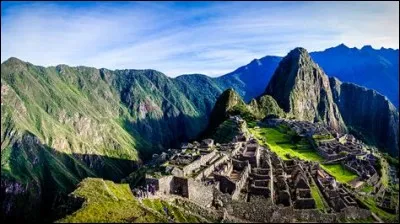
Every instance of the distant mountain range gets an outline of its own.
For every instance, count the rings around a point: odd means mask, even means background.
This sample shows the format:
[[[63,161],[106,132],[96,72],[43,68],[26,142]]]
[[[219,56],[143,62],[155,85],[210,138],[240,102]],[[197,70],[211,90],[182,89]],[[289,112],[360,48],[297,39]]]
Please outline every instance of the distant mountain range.
[[[399,104],[399,50],[383,48],[379,49],[374,49],[370,46],[365,46],[360,49],[355,48],[350,48],[343,44],[318,52],[310,52],[311,57],[322,69],[329,77],[336,77],[342,81],[354,83],[377,91],[383,95],[387,96],[392,103],[398,108]],[[232,72],[217,78],[217,82],[223,87],[227,85],[233,88],[243,97],[245,101],[248,101],[264,92],[265,88],[282,58],[275,56],[267,56],[260,59],[255,59],[248,64],[239,68]]]
[[[374,49],[370,46],[365,46],[360,49],[354,48],[349,48],[342,44],[336,47],[327,49],[321,52],[315,52],[311,53],[311,56],[315,62],[321,66],[328,76],[337,78],[344,82],[351,82],[377,91],[383,95],[387,96],[392,103],[398,108],[399,104],[399,50],[389,49],[384,48],[378,49]]]
[[[134,170],[141,162],[164,149],[195,138],[206,128],[210,120],[216,126],[224,120],[217,116],[224,114],[226,104],[234,111],[244,111],[247,115],[261,118],[267,115],[284,116],[289,115],[302,120],[321,121],[338,130],[350,129],[392,155],[398,156],[398,111],[387,98],[375,91],[327,77],[330,69],[343,68],[335,76],[339,77],[347,71],[352,73],[361,86],[363,82],[383,87],[397,85],[398,75],[393,57],[398,59],[398,50],[349,49],[342,45],[335,48],[309,54],[303,49],[297,48],[284,58],[269,56],[253,61],[249,64],[221,77],[213,78],[198,74],[170,78],[155,70],[118,70],[98,69],[84,66],[72,67],[65,65],[42,67],[12,57],[1,64],[1,177],[2,217],[21,218],[37,220],[44,216],[54,221],[55,209],[79,181],[88,176],[119,180]],[[321,67],[313,61],[314,57],[323,57]],[[232,91],[222,94],[229,87],[239,94]],[[216,101],[222,93],[221,100]]]

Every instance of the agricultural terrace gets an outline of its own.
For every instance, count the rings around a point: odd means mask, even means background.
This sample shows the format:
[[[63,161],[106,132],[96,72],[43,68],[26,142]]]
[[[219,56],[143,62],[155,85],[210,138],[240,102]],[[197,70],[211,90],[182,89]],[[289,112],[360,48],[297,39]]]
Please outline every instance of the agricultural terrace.
[[[280,127],[268,128],[270,127],[249,128],[250,131],[254,136],[262,145],[266,145],[274,152],[283,159],[287,160],[291,157],[297,157],[302,160],[313,161],[322,163],[324,160],[313,148],[309,142],[305,138],[301,138],[297,136],[292,132],[285,127],[279,126]],[[347,183],[356,178],[357,178],[357,175],[344,168],[341,164],[327,165],[320,164],[323,169],[331,175],[335,177],[337,181],[343,183]]]

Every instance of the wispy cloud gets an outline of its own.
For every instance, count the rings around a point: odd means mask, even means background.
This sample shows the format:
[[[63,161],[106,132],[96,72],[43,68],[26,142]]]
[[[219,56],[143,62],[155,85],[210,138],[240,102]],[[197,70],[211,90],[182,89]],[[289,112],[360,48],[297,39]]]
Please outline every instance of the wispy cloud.
[[[343,43],[349,46],[361,47],[368,44],[376,48],[385,47],[399,48],[398,30],[399,22],[399,10],[397,2],[218,2],[198,2],[194,3],[184,2],[135,2],[113,3],[109,2],[75,3],[2,3],[1,58],[2,62],[12,56],[37,64],[46,66],[59,64],[82,65],[114,69],[131,68],[151,68],[156,69],[170,76],[193,73],[200,73],[215,76],[229,72],[253,59],[269,55],[284,55],[294,47],[301,46],[311,51],[320,50]]]

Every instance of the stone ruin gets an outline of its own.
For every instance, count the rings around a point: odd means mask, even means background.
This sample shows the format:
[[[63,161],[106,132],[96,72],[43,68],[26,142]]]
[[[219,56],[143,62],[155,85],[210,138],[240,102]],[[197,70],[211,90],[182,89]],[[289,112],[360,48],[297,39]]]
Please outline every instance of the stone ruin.
[[[169,150],[175,154],[170,156],[167,174],[160,177],[146,176],[146,182],[156,186],[157,194],[172,195],[183,197],[200,206],[207,207],[213,207],[218,211],[223,211],[232,216],[255,222],[287,221],[300,220],[305,217],[310,220],[321,222],[326,221],[332,222],[350,211],[356,218],[366,214],[370,215],[369,211],[359,207],[353,195],[320,168],[318,164],[299,160],[295,158],[283,161],[277,154],[272,152],[267,148],[260,146],[255,138],[238,135],[228,144],[214,144],[213,139],[207,139],[199,143],[191,143],[183,144],[181,150]],[[321,213],[316,207],[316,203],[312,195],[311,185],[316,186],[333,213]]]
[[[367,146],[361,141],[357,139],[352,135],[349,134],[331,133],[330,130],[323,125],[318,123],[313,123],[305,121],[301,121],[282,119],[268,119],[263,122],[270,126],[275,127],[279,125],[284,125],[294,132],[299,136],[304,137],[309,140],[318,154],[325,159],[325,164],[334,164],[341,163],[345,168],[358,175],[360,180],[368,181],[373,184],[379,179],[379,175],[376,171],[375,167],[376,163],[376,157],[371,153],[367,153],[368,146]],[[324,139],[312,138],[317,135],[320,136],[328,136]],[[335,139],[331,136],[335,136]]]
[[[315,181],[318,187],[323,194],[324,197],[334,211],[339,212],[348,207],[359,207],[357,202],[355,196],[350,193],[343,185],[337,182],[333,177],[328,174],[323,170],[317,167],[317,168],[314,167],[312,171]]]
[[[376,195],[376,199],[377,205],[378,207],[390,213],[395,214],[396,214],[396,209],[398,209],[397,205],[398,204],[394,201],[399,198],[399,192],[396,192],[392,190],[390,190],[386,188],[381,188]]]
[[[359,156],[366,155],[364,148],[368,148],[361,141],[357,140],[353,135],[347,134],[342,135],[336,132],[331,132],[325,125],[318,123],[314,123],[306,121],[302,121],[283,119],[268,119],[263,122],[268,126],[273,127],[283,125],[287,127],[297,135],[308,139],[316,142],[315,149],[319,155],[321,155],[324,159],[328,161],[337,160],[341,160],[345,158],[349,154]],[[313,139],[314,136],[326,136],[326,139]],[[337,138],[333,138],[334,135]]]
[[[317,141],[317,146],[316,150],[321,156],[327,160],[335,160],[342,159],[346,158],[347,155],[362,156],[367,154],[365,150],[364,151],[364,146],[358,142],[353,141],[349,141],[345,143],[344,144],[339,141],[336,139],[332,139],[328,141]],[[348,136],[350,135],[345,135]]]
[[[378,176],[378,174],[374,167],[368,159],[360,159],[356,157],[353,155],[348,155],[344,161],[342,161],[343,165],[348,169],[354,172],[355,173],[364,180],[367,180],[375,176]]]
[[[273,119],[268,119],[264,121],[268,127],[275,127],[280,125],[284,125],[288,127],[298,135],[298,136],[303,137],[311,137],[314,135],[328,136],[331,135],[330,131],[323,125],[319,123],[314,123],[306,121],[290,120],[288,119],[277,118]]]

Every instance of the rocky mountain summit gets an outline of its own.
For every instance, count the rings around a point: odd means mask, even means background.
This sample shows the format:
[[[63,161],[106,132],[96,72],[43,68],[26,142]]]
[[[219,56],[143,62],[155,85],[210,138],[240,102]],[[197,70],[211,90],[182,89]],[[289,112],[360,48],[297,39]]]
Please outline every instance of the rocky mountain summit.
[[[269,83],[266,89],[265,94],[271,95],[284,110],[287,114],[295,119],[316,122],[322,122],[334,129],[341,132],[346,130],[346,129],[336,104],[334,103],[328,77],[323,71],[311,58],[307,51],[303,48],[296,48],[289,53],[280,63]]]

